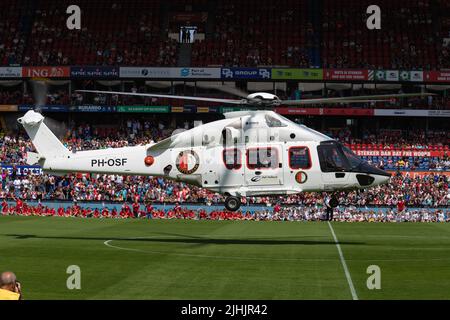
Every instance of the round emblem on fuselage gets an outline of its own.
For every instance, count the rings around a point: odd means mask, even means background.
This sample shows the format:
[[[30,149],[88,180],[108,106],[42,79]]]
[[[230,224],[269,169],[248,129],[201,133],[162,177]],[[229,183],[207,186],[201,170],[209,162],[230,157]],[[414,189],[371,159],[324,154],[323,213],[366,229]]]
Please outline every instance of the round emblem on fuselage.
[[[307,180],[307,176],[306,172],[300,171],[295,175],[295,179],[298,183],[302,184],[306,182]]]
[[[179,153],[176,160],[176,166],[179,171],[184,174],[191,174],[197,171],[198,168],[200,163],[199,161],[199,157],[195,151],[191,150],[186,150]]]

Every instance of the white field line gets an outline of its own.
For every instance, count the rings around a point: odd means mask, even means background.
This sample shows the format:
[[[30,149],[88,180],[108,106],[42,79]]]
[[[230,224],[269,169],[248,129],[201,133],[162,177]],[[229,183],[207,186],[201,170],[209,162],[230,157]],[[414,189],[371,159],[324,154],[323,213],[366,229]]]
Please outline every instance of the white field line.
[[[333,228],[330,222],[328,220],[328,224],[336,245],[345,274],[348,283],[352,296],[353,300],[358,300],[358,297],[349,271],[344,257],[338,240],[335,233]]]

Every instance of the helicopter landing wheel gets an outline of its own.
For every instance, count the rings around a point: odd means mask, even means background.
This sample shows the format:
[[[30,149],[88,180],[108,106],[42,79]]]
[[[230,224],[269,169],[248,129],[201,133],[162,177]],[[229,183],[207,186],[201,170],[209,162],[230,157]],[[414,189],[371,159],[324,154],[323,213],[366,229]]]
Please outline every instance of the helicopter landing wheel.
[[[236,211],[240,208],[241,204],[241,202],[239,198],[234,196],[230,196],[226,198],[225,203],[225,208],[230,211]]]

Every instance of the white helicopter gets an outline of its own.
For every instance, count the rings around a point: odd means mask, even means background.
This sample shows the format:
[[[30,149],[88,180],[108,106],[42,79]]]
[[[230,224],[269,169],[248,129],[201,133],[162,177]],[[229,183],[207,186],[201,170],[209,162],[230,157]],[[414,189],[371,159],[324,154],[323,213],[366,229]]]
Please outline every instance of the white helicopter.
[[[39,164],[47,174],[62,175],[77,172],[109,174],[155,176],[195,185],[226,196],[225,209],[232,211],[239,210],[241,203],[241,197],[254,196],[288,195],[302,192],[347,190],[371,187],[388,182],[390,174],[365,162],[340,143],[327,136],[305,126],[296,123],[270,110],[242,111],[226,113],[224,119],[201,125],[152,144],[129,147],[72,152],[65,147],[44,123],[44,117],[38,112],[30,110],[18,120],[30,137],[37,153],[29,152],[27,156],[27,163],[31,165]],[[275,95],[268,93],[253,93],[239,100],[152,94],[83,90],[78,91],[100,94],[128,95],[217,102],[244,105],[248,107],[269,108],[280,105],[298,105],[365,102],[412,96],[422,96],[430,94],[405,94],[295,100],[282,101]]]

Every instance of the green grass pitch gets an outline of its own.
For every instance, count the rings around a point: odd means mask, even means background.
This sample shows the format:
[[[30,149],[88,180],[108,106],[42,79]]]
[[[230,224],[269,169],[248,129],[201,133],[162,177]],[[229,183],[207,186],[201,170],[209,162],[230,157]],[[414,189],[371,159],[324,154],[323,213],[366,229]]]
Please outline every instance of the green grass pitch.
[[[324,299],[353,299],[339,254],[327,222],[286,222],[150,220],[102,220],[71,218],[29,217],[0,217],[0,271],[11,270],[15,272],[22,284],[25,299]],[[450,224],[393,223],[389,224],[351,223],[332,223],[357,294],[360,299],[450,299]],[[81,290],[69,290],[66,285],[67,269],[71,264],[81,267]],[[369,290],[366,285],[368,265],[378,265],[381,270],[381,290]]]

